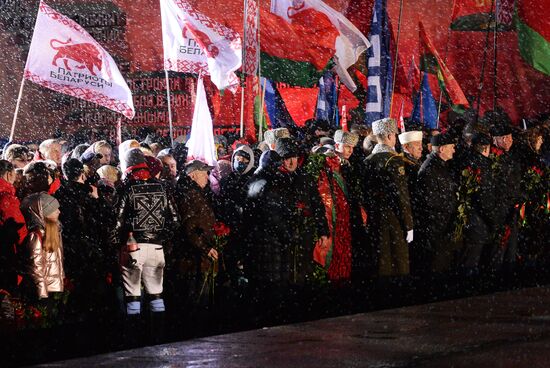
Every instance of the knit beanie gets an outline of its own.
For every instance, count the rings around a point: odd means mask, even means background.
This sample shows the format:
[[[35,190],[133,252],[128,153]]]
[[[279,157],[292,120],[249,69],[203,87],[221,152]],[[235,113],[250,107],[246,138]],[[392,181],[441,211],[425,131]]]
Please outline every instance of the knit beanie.
[[[138,148],[134,148],[125,152],[125,153],[121,159],[120,163],[122,172],[125,173],[128,169],[139,165],[146,164],[144,153]]]

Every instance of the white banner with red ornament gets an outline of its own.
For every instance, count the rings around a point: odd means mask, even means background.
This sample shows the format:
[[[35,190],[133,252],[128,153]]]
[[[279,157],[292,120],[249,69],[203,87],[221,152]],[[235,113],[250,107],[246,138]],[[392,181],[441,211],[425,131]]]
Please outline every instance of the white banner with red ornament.
[[[52,90],[98,104],[123,115],[129,119],[133,119],[135,112],[130,89],[111,56],[82,27],[72,20],[56,11],[41,1],[24,73],[24,78]]]
[[[164,63],[167,70],[182,71],[189,68],[197,68],[201,65],[201,60],[194,46],[198,45],[206,57],[207,70],[212,82],[221,90],[228,88],[235,91],[240,81],[234,72],[242,66],[242,45],[240,36],[234,31],[201,13],[196,10],[186,0],[161,0],[161,6],[163,26]],[[194,71],[193,73],[201,74],[201,71]],[[193,46],[190,50],[189,45]]]
[[[256,76],[258,74],[260,54],[258,25],[259,21],[259,9],[256,0],[247,0],[245,5],[246,9],[245,28],[244,32],[245,36],[245,58],[243,70],[245,74]]]
[[[201,74],[208,75],[208,64],[206,55],[199,44],[188,30],[185,22],[175,5],[171,0],[160,0],[164,58],[164,69],[185,73]]]

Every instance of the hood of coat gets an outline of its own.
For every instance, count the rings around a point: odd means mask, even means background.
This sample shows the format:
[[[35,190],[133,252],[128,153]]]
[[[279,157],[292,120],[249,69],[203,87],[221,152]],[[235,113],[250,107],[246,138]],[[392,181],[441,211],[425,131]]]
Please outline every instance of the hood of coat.
[[[43,202],[42,200],[44,192],[41,193],[35,193],[28,196],[24,198],[21,204],[21,210],[25,218],[28,230],[30,231],[39,230],[45,230],[45,221],[43,211]]]
[[[242,174],[246,174],[251,171],[254,167],[255,162],[254,153],[252,149],[247,145],[240,145],[233,153],[231,159],[232,170],[235,172],[234,166],[235,160],[235,158],[239,155],[241,155],[249,159],[249,160],[248,164],[246,168],[242,173]]]
[[[271,150],[265,152],[261,155],[260,160],[259,166],[255,173],[255,174],[264,173],[273,173],[277,172],[282,163],[282,159],[276,151]]]
[[[16,195],[15,194],[16,191],[14,186],[2,178],[0,178],[0,194],[5,193],[12,195]]]

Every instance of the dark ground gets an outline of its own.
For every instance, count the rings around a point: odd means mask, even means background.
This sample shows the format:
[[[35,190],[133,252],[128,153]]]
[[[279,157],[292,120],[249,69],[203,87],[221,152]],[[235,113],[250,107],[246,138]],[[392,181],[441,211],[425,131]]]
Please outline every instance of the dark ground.
[[[550,366],[543,358],[541,352],[550,348],[550,289],[543,286],[550,283],[547,273],[524,272],[505,279],[475,277],[471,279],[438,277],[428,280],[406,279],[367,285],[359,289],[346,286],[317,290],[313,296],[302,298],[299,305],[277,318],[275,305],[265,308],[262,318],[239,306],[237,312],[229,305],[219,305],[211,312],[195,314],[178,314],[172,309],[167,321],[166,341],[182,341],[156,347],[149,347],[61,363],[52,363],[47,366],[133,366],[146,367],[203,365],[207,366],[348,367],[365,366],[388,367],[469,367],[488,366],[493,357],[491,367]],[[131,348],[121,337],[121,321],[115,317],[102,320],[61,326],[50,329],[21,331],[2,335],[1,353],[3,367],[25,365],[64,360]],[[398,307],[428,303],[443,300],[454,301],[389,310]],[[351,314],[355,315],[304,323],[298,323]],[[246,330],[250,331],[220,336],[204,337]],[[255,330],[262,327],[281,324],[286,326]],[[504,290],[511,291],[484,296],[478,296]],[[144,337],[138,344],[149,344]]]
[[[198,339],[43,365],[49,367],[194,367],[198,366],[223,367],[421,367],[548,367],[550,340],[550,288],[541,287],[498,293],[449,301],[361,314]]]

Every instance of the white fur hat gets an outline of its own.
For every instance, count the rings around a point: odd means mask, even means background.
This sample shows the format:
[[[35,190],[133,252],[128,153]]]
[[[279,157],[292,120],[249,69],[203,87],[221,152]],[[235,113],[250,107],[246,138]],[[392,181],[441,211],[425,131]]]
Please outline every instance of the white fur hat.
[[[412,142],[418,141],[422,141],[423,139],[423,132],[421,131],[408,131],[400,134],[399,135],[399,141],[402,145],[405,144]]]
[[[372,131],[374,135],[387,135],[393,133],[397,133],[397,125],[395,119],[390,118],[386,118],[372,122]]]

